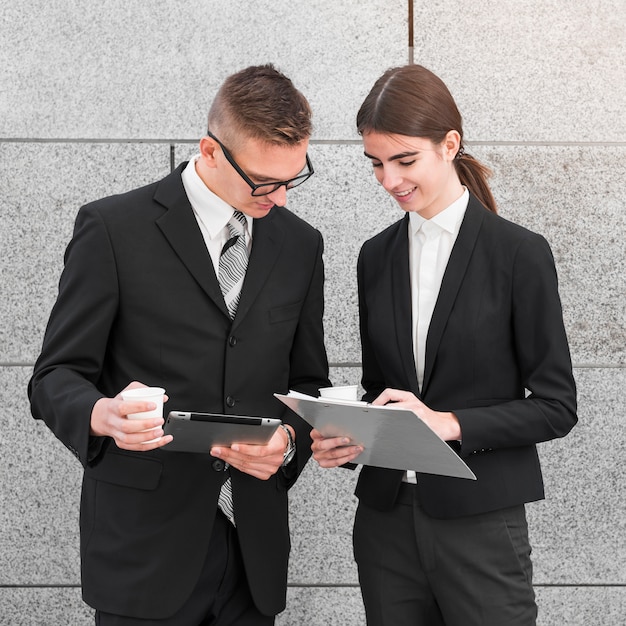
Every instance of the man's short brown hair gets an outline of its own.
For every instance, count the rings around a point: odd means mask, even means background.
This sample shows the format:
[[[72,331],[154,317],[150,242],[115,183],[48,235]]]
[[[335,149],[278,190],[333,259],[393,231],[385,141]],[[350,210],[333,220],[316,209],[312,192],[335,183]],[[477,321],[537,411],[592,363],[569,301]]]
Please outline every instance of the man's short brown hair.
[[[310,105],[302,93],[296,89],[291,80],[270,64],[246,68],[228,77],[219,90],[209,111],[208,122],[209,128],[231,150],[235,149],[237,142],[243,138],[259,139],[270,144],[295,145],[309,138],[312,130]]]

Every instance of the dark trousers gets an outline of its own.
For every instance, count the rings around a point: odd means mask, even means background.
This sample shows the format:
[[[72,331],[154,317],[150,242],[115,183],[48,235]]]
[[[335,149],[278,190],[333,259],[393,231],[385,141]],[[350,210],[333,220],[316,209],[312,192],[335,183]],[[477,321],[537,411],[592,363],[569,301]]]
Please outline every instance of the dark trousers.
[[[535,626],[537,610],[532,582],[532,565],[524,505],[478,515],[452,519],[435,519],[427,516],[419,504],[416,486],[403,484],[398,502],[391,511],[381,512],[359,504],[353,533],[354,551],[366,613],[368,626]]]
[[[172,617],[164,619],[139,619],[96,611],[95,618],[95,626],[273,626],[275,618],[261,615],[254,605],[247,582],[236,532],[234,528],[219,511],[216,518],[203,570],[195,588],[185,605]]]

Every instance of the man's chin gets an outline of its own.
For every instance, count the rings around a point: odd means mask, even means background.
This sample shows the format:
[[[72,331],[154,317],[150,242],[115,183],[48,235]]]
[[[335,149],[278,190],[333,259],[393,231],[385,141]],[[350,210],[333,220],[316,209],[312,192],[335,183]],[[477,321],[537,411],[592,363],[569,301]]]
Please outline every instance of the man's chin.
[[[266,216],[270,213],[272,209],[275,205],[273,204],[261,205],[258,204],[250,208],[250,212],[248,214],[252,217],[256,219],[260,219]]]

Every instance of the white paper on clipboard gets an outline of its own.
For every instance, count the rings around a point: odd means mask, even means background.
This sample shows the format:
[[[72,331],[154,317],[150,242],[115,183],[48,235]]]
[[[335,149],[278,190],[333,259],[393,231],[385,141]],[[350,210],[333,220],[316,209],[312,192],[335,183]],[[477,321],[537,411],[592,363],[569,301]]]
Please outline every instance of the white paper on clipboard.
[[[361,464],[394,469],[406,470],[475,480],[476,476],[455,451],[410,410],[395,408],[391,406],[373,406],[363,402],[318,398],[291,391],[287,394],[273,394],[277,398],[326,437],[344,436],[350,438],[353,444],[362,445],[365,450],[352,462]]]

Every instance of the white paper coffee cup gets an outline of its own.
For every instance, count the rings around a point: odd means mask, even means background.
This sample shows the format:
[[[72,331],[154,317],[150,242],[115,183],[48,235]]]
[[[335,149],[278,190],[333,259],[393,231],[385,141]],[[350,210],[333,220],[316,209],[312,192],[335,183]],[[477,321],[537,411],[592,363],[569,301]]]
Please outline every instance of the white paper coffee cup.
[[[347,386],[340,386],[321,388],[319,390],[320,396],[326,398],[338,399],[352,401],[358,401],[358,385],[349,385]]]
[[[165,393],[165,389],[158,387],[142,387],[124,390],[121,394],[124,401],[141,401],[152,402],[156,404],[156,408],[152,410],[136,413],[131,413],[126,416],[130,419],[144,419],[163,416],[163,397]]]

